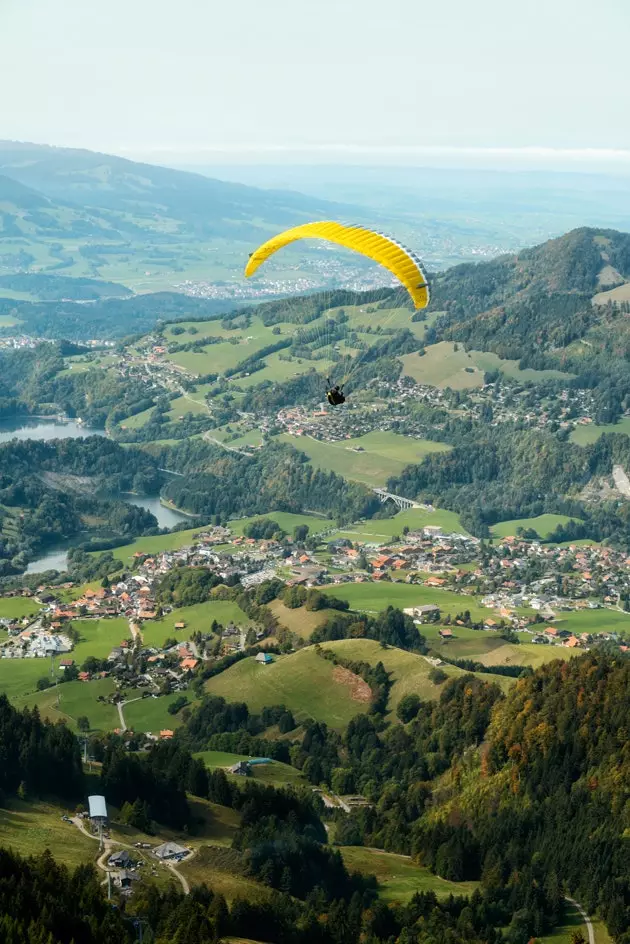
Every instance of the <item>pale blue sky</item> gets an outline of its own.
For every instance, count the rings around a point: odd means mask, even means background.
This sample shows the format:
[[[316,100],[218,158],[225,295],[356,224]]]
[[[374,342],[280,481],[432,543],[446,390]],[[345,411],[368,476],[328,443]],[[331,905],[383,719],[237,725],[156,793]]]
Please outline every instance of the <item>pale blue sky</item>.
[[[630,70],[627,65],[630,31],[630,0],[529,0],[525,3],[497,0],[219,0],[0,0],[0,137],[86,147],[146,156],[159,153],[239,155],[255,160],[285,153],[353,161],[359,153],[381,160],[401,153],[408,163],[428,147],[584,149],[630,150]]]

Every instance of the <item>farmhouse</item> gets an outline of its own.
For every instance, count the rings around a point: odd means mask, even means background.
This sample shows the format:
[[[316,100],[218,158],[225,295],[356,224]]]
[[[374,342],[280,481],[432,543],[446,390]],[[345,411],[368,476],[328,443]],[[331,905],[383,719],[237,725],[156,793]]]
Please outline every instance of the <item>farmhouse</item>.
[[[407,615],[420,619],[432,616],[439,616],[440,611],[438,604],[427,604],[420,606],[406,608],[402,611]]]
[[[190,850],[181,846],[174,842],[165,842],[153,850],[155,856],[161,860],[180,859],[189,854]]]
[[[255,661],[261,664],[267,665],[273,662],[272,656],[268,653],[259,652],[256,657]]]
[[[108,865],[119,868],[128,868],[134,863],[129,853],[123,849],[111,855],[108,860]]]

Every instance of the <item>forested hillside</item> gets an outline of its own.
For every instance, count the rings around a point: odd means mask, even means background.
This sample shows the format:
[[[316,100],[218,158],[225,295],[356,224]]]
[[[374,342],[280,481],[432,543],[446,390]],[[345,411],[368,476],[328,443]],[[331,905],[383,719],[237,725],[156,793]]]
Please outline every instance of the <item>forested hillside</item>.
[[[612,230],[597,230],[584,228],[515,255],[476,265],[458,266],[435,277],[432,284],[432,309],[442,313],[428,332],[428,339],[447,338],[464,342],[468,348],[493,351],[502,357],[516,359],[525,367],[557,367],[581,375],[578,382],[585,386],[621,386],[620,400],[629,392],[618,376],[629,347],[624,302],[616,303],[614,294],[608,297],[606,293],[630,279],[630,235]]]
[[[184,474],[167,482],[162,493],[178,507],[197,514],[227,516],[260,514],[270,510],[295,511],[312,510],[328,513],[342,523],[370,516],[379,509],[378,499],[364,486],[348,482],[334,473],[314,470],[306,461],[306,457],[281,444],[273,444],[254,457],[230,453],[198,440],[186,440],[177,446],[163,449],[157,453],[160,465]]]

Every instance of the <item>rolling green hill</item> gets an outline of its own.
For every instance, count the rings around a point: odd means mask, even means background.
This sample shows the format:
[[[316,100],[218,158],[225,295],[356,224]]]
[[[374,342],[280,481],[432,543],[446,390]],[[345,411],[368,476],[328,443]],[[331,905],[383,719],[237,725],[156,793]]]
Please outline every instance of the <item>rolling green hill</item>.
[[[347,679],[342,672],[337,672],[331,662],[317,656],[312,646],[287,656],[274,656],[274,662],[269,665],[258,664],[254,658],[245,659],[208,681],[204,687],[207,692],[224,697],[229,701],[245,701],[251,712],[258,713],[266,706],[283,704],[292,711],[298,722],[311,718],[323,721],[333,729],[343,730],[354,715],[367,711],[369,707],[369,698],[357,693],[351,679]]]

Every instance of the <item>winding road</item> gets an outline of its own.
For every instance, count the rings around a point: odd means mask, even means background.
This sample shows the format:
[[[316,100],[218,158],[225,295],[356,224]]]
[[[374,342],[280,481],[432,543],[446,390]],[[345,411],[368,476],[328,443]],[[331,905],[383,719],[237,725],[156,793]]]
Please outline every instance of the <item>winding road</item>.
[[[134,850],[132,845],[121,841],[103,838],[104,851],[98,855],[96,863],[98,868],[107,874],[111,870],[107,868],[107,861],[115,846]],[[185,895],[190,894],[190,887],[187,879],[178,870],[174,862],[164,862],[162,863],[174,875],[181,885]],[[83,820],[76,816],[70,818],[72,824],[89,838],[98,841],[98,836],[93,835],[85,826]],[[189,862],[194,857],[196,850],[193,849],[184,861]],[[158,860],[152,859],[152,863],[157,863]],[[103,884],[108,880],[105,877]]]
[[[594,929],[590,918],[580,903],[570,897],[566,897],[565,900],[574,906],[580,913],[587,927],[588,937],[589,944],[596,944]]]

